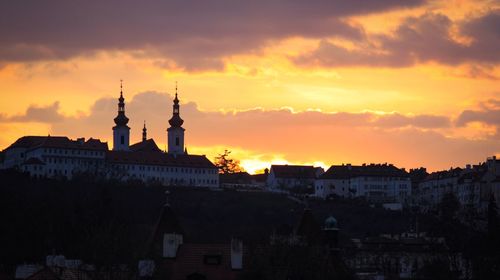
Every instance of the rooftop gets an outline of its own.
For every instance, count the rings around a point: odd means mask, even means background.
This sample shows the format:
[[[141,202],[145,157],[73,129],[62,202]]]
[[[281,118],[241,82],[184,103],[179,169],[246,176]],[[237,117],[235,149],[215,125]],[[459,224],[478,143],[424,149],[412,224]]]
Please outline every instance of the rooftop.
[[[347,179],[355,177],[367,176],[372,177],[409,177],[409,175],[404,169],[400,169],[391,164],[367,164],[359,166],[349,165],[334,165],[329,168],[325,173],[320,176],[320,179]]]
[[[89,138],[86,142],[83,137],[76,140],[70,139],[64,136],[47,136],[25,136],[20,138],[6,149],[21,148],[32,149],[41,147],[52,148],[76,149],[93,150],[97,150],[104,151],[108,150],[108,146],[106,142],[102,142],[98,139]]]
[[[271,172],[273,172],[277,178],[295,178],[312,179],[316,178],[316,173],[317,169],[313,166],[290,165],[272,165],[271,168]]]

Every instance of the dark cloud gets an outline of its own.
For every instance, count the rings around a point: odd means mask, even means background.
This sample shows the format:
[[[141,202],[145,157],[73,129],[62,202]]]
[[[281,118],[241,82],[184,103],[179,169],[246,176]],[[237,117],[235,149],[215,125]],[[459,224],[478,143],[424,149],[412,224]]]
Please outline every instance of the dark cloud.
[[[65,117],[59,113],[59,102],[55,102],[48,106],[32,106],[28,107],[28,108],[24,114],[16,115],[9,117],[5,115],[0,115],[0,121],[7,122],[37,122],[50,123],[54,123],[65,120]]]
[[[473,110],[466,110],[460,114],[456,121],[457,126],[464,126],[472,122],[480,122],[486,124],[495,126],[498,130],[500,127],[500,109],[487,109],[479,111]]]
[[[440,14],[427,13],[419,17],[409,17],[390,35],[375,35],[369,36],[369,40],[375,43],[364,42],[353,49],[347,49],[327,41],[321,41],[317,49],[311,52],[292,58],[297,65],[309,65],[326,67],[345,66],[374,66],[403,67],[424,62],[436,62],[449,65],[456,65],[469,62],[490,65],[500,63],[500,28],[500,10],[492,10],[485,15],[462,22],[457,23],[460,34],[472,40],[469,45],[461,43],[453,39],[452,34],[453,22],[447,16]],[[484,71],[480,72],[481,68],[475,68],[468,74],[485,76]]]
[[[295,36],[319,38],[336,36],[360,41],[365,35],[361,28],[347,24],[341,19],[349,16],[380,12],[393,9],[417,6],[423,4],[425,0],[383,0],[379,1],[365,0],[358,1],[328,0],[303,1],[299,0],[246,1],[230,0],[204,1],[200,0],[144,1],[123,0],[119,1],[67,1],[63,0],[31,1],[11,1],[5,0],[0,2],[0,61],[23,61],[64,59],[74,56],[100,51],[118,50],[146,52],[149,56],[155,55],[161,58],[171,59],[183,67],[191,68],[208,67],[220,67],[220,57],[257,49],[269,41]]]

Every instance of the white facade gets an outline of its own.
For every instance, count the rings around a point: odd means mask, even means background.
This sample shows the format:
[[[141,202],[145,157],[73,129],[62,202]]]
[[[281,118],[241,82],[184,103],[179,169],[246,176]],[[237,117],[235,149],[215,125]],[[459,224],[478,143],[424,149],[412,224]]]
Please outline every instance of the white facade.
[[[138,180],[149,183],[157,183],[163,185],[191,186],[202,187],[208,187],[215,188],[219,186],[219,177],[218,168],[198,167],[169,166],[150,164],[135,164],[113,163],[109,163],[110,171],[110,177],[119,178],[124,181],[129,180]]]
[[[183,154],[185,150],[184,149],[184,133],[185,129],[181,127],[170,127],[168,130],[168,153],[173,154]]]
[[[350,179],[321,179],[321,177],[315,181],[315,196],[323,198],[326,198],[331,195],[334,195],[342,197],[351,197],[350,192]]]
[[[333,166],[315,181],[315,196],[323,198],[327,198],[332,195],[343,197],[364,197],[369,201],[382,203],[389,202],[408,203],[411,193],[411,181],[408,175],[404,170],[398,169],[392,165],[382,164],[375,164],[359,166],[353,166],[349,165]]]
[[[122,151],[127,151],[129,150],[130,142],[130,128],[127,126],[116,126],[114,127],[113,128],[113,150]]]

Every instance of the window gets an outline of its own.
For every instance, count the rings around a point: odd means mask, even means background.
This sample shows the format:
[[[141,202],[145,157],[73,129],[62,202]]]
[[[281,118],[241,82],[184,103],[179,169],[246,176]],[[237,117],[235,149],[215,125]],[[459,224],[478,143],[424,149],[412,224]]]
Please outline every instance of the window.
[[[120,138],[120,141],[121,145],[124,145],[124,141],[125,141],[123,134]]]
[[[180,137],[176,137],[175,144],[177,146],[179,146],[179,141],[180,143],[179,138]]]

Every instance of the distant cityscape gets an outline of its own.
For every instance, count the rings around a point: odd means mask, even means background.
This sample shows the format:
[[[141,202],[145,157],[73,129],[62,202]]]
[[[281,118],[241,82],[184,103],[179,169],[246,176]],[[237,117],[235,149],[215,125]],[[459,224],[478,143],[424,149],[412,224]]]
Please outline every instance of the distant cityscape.
[[[97,139],[80,138],[73,140],[63,136],[23,136],[1,152],[1,169],[17,168],[33,177],[42,177],[71,179],[75,174],[89,173],[95,176],[118,179],[125,181],[138,180],[147,183],[155,183],[167,186],[188,186],[218,188],[250,189],[275,192],[287,192],[325,199],[335,196],[346,198],[363,198],[370,202],[381,203],[386,207],[400,210],[404,207],[418,207],[427,212],[437,206],[445,194],[454,193],[462,206],[471,206],[484,212],[491,194],[498,200],[500,196],[500,160],[493,156],[481,163],[429,173],[424,167],[407,171],[390,163],[364,164],[358,166],[349,164],[333,165],[326,171],[320,167],[295,165],[273,165],[262,174],[251,175],[245,172],[225,173],[220,174],[218,167],[204,155],[190,155],[184,144],[184,121],[181,117],[177,86],[173,103],[172,114],[167,131],[168,151],[162,151],[152,138],[147,137],[146,121],[142,130],[142,141],[130,145],[130,128],[127,124],[129,120],[125,113],[125,100],[121,85],[117,115],[114,119],[113,136],[113,149],[109,151],[108,144]]]
[[[223,168],[224,162],[211,161],[204,155],[191,155],[185,144],[177,87],[167,134],[168,149],[162,152],[153,139],[147,137],[146,121],[142,130],[142,141],[130,145],[130,129],[125,111],[125,99],[121,88],[113,129],[113,149],[109,151],[108,144],[97,139],[80,138],[73,140],[63,136],[23,136],[1,152],[1,168],[4,176],[17,188],[17,172],[34,180],[47,189],[55,182],[78,185],[92,177],[89,189],[102,187],[111,182],[167,188],[166,197],[155,226],[144,226],[143,221],[137,223],[127,222],[125,227],[141,228],[141,232],[153,231],[148,241],[137,241],[135,234],[126,242],[137,242],[140,248],[126,255],[137,259],[137,264],[99,271],[93,263],[87,264],[77,254],[76,258],[66,258],[63,252],[47,254],[44,264],[15,264],[15,279],[256,279],[427,279],[444,265],[446,273],[453,273],[453,279],[469,279],[475,259],[456,252],[450,239],[459,233],[446,231],[448,221],[454,226],[466,224],[478,232],[497,232],[500,228],[491,226],[498,218],[495,206],[500,196],[500,160],[493,156],[478,164],[430,173],[424,168],[406,170],[389,163],[350,164],[334,165],[326,170],[320,167],[301,165],[272,165],[261,174],[252,175],[239,169]],[[223,211],[233,202],[241,207],[240,212],[261,210],[270,215],[269,209],[284,211],[275,217],[291,219],[289,211],[301,214],[288,224],[262,225],[260,216],[252,226],[242,226],[244,231],[221,230],[213,226],[214,220],[200,221],[196,215],[194,226],[183,227],[170,202],[170,190],[181,193],[187,191],[182,205],[198,200],[196,209],[201,209],[203,200],[207,209]],[[349,225],[348,217],[353,217],[358,210],[364,220],[370,213],[380,225],[367,224],[360,227],[368,232],[376,229],[380,234],[359,236],[359,229],[351,226],[344,234],[340,225]],[[312,209],[321,212],[335,206],[354,213],[338,213],[346,215],[340,222],[333,215],[321,216],[324,222],[318,222]],[[264,242],[252,243],[253,236],[248,232],[265,227]],[[236,227],[241,221],[218,223],[219,227]],[[150,201],[136,201],[134,196],[127,205],[142,203],[149,205]],[[418,223],[421,216],[433,222]],[[291,200],[299,209],[288,209]],[[217,242],[207,240],[207,236],[216,236]],[[266,199],[270,201],[265,208],[261,205]],[[432,231],[429,235],[420,228],[426,228]],[[239,217],[236,213],[225,213],[229,216]],[[210,200],[217,206],[206,206]],[[443,222],[444,226],[428,226]],[[145,214],[135,211],[132,216]],[[110,217],[109,226],[116,222]],[[228,160],[226,154],[218,159]],[[404,230],[394,231],[396,225]],[[17,202],[10,207],[21,207]],[[202,238],[191,238],[198,233]],[[29,189],[32,183],[28,182],[25,187]],[[471,217],[462,213],[475,213]],[[50,233],[50,239],[58,234]]]

